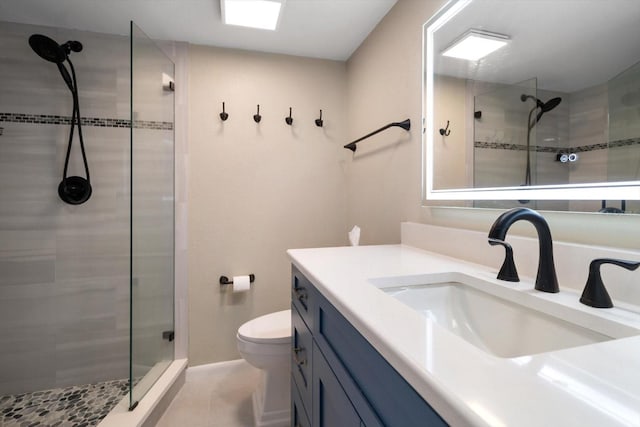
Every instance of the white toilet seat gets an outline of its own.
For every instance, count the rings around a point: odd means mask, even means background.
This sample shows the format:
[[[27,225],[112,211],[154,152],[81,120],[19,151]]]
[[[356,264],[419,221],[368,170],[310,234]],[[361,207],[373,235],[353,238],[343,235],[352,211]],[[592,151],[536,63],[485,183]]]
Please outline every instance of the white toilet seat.
[[[245,323],[238,329],[237,334],[240,339],[247,342],[270,344],[287,344],[291,342],[291,309],[279,311],[258,317]]]

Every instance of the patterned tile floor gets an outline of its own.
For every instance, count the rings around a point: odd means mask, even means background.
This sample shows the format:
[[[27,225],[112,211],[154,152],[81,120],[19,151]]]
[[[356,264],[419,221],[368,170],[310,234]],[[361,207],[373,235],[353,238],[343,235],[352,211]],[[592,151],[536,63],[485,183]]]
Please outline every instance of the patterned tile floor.
[[[115,380],[100,383],[62,388],[5,396],[0,396],[0,427],[88,427],[97,425],[128,392],[128,380]]]

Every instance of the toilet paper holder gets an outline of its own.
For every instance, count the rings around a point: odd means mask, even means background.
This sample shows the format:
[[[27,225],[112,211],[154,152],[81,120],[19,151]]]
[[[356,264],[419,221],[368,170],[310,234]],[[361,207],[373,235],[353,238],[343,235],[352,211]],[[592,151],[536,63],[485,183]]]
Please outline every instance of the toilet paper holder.
[[[224,276],[220,276],[219,281],[220,285],[226,285],[233,284],[233,280],[231,280],[226,276],[222,275]],[[253,283],[255,279],[255,275],[253,274],[249,274],[250,283]]]

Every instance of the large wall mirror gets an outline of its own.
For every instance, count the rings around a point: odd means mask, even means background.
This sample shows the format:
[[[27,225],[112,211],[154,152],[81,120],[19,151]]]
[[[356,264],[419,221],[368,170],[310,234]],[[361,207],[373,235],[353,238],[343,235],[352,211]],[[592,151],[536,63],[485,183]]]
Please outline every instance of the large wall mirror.
[[[423,90],[424,138],[424,200],[468,200],[471,205],[504,207],[520,205],[542,209],[579,211],[640,212],[640,33],[640,0],[451,0],[424,26],[424,86]]]

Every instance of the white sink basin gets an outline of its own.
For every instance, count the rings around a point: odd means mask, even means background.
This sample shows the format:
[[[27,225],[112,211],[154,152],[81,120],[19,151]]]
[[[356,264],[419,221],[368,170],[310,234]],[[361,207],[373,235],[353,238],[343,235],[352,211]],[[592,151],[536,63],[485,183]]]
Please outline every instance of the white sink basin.
[[[510,358],[552,351],[595,343],[637,334],[638,330],[630,331],[623,331],[617,336],[610,336],[586,327],[563,320],[562,311],[566,312],[569,317],[577,318],[574,312],[572,317],[570,307],[552,307],[554,303],[524,292],[506,288],[470,276],[450,274],[451,278],[445,275],[374,279],[370,281],[386,293],[447,330],[488,353],[499,357]],[[560,313],[560,317],[548,314],[530,307],[542,308],[546,305]],[[586,314],[578,312],[578,317]]]

